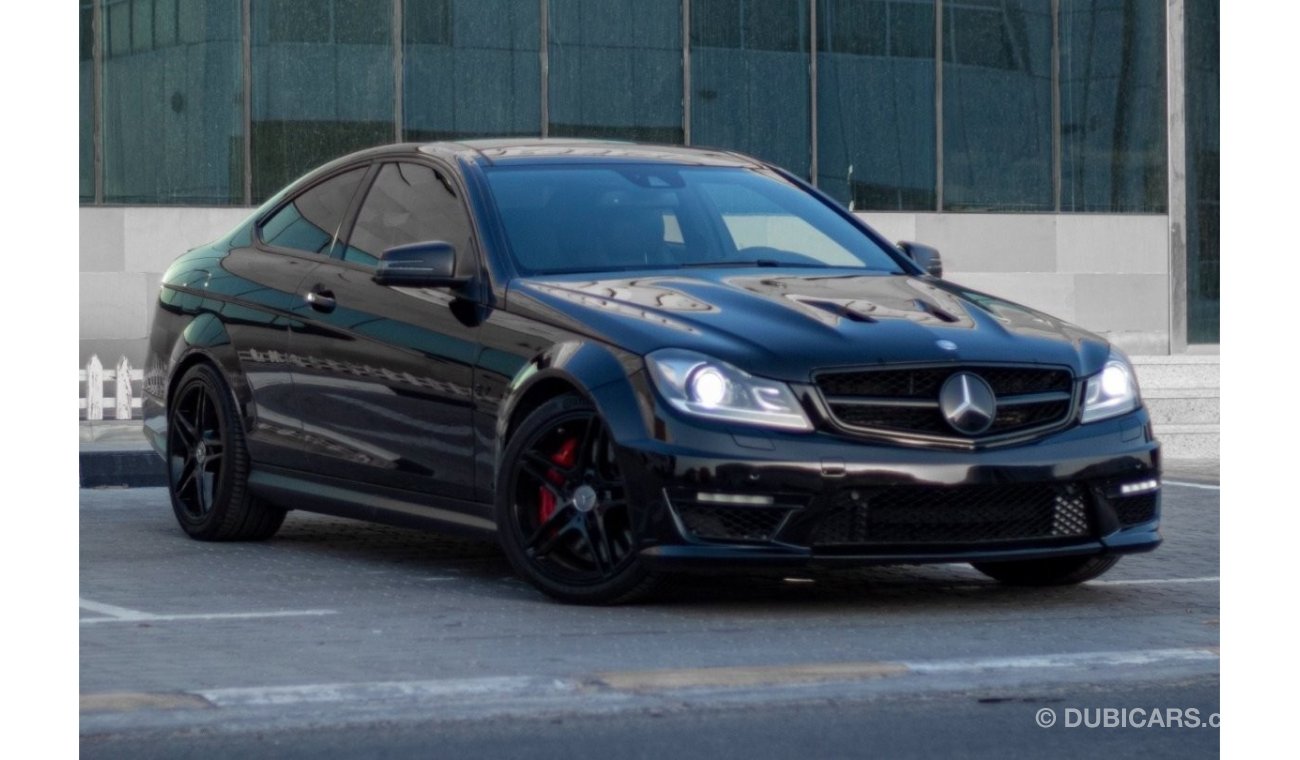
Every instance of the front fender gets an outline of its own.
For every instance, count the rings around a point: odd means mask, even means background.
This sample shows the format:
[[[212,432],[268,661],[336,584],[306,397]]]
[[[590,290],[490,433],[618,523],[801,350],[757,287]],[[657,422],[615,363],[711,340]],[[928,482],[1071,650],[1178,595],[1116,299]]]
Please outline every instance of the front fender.
[[[641,357],[597,343],[578,341],[567,341],[552,345],[524,365],[514,376],[507,387],[501,404],[496,427],[497,452],[499,456],[515,416],[521,405],[533,406],[539,395],[551,395],[560,383],[568,385],[592,402],[605,420],[617,442],[642,438],[649,429],[651,410],[650,399],[637,397],[635,378],[644,371]]]

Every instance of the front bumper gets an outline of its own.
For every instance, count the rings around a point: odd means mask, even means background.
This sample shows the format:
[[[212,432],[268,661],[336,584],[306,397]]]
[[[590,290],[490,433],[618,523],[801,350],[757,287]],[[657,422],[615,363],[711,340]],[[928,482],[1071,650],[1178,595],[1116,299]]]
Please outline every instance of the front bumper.
[[[1026,444],[970,451],[937,450],[865,442],[825,432],[803,435],[692,426],[675,419],[670,440],[624,442],[620,445],[643,504],[636,515],[643,562],[663,569],[838,567],[870,564],[996,561],[1150,551],[1160,544],[1160,454],[1144,408],[1120,418],[1074,427]]]

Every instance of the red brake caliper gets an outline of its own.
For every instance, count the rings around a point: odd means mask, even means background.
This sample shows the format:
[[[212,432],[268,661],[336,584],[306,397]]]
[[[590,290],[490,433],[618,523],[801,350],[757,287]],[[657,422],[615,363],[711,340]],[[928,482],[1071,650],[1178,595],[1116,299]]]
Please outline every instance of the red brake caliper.
[[[576,456],[576,451],[579,440],[575,437],[565,441],[550,459],[555,465],[565,468],[573,467]],[[543,523],[553,515],[557,506],[555,497],[551,490],[543,486],[539,486],[539,524]],[[546,474],[546,479],[557,487],[563,485],[564,479],[561,473],[554,469],[549,469]]]

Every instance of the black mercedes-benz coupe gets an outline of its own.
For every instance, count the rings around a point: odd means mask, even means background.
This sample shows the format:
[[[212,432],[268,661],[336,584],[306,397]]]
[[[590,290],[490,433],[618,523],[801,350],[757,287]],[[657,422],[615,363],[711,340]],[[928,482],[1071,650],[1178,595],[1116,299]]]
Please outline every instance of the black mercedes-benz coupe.
[[[201,540],[268,539],[292,509],[495,536],[514,568],[542,591],[565,602],[608,603],[634,599],[674,572],[965,561],[995,579],[1016,584],[1075,583],[1098,576],[1125,554],[1159,545],[1159,450],[1128,359],[1102,338],[1041,313],[943,280],[938,252],[916,243],[892,244],[830,198],[783,170],[731,152],[588,141],[520,139],[387,146],[349,155],[308,174],[267,202],[227,236],[179,257],[161,282],[146,366],[145,430],[166,464],[174,513],[187,534]]]

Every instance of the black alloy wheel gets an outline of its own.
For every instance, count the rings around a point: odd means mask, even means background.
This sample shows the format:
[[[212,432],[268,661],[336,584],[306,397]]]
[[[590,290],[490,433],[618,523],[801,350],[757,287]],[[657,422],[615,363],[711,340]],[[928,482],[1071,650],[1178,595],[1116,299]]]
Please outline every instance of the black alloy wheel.
[[[592,604],[624,603],[649,592],[657,579],[638,563],[628,489],[608,428],[591,404],[576,396],[562,396],[541,406],[526,419],[506,447],[497,499],[498,530],[505,553],[517,571],[544,592],[562,601]]]
[[[278,530],[285,516],[285,512],[253,496],[247,489],[248,461],[242,430],[235,416],[228,388],[218,372],[207,364],[198,364],[187,371],[175,389],[169,405],[166,456],[169,491],[176,519],[188,535],[199,540],[258,540],[268,538]]]

